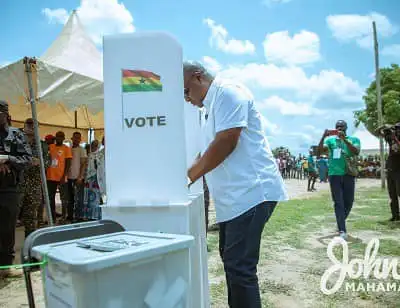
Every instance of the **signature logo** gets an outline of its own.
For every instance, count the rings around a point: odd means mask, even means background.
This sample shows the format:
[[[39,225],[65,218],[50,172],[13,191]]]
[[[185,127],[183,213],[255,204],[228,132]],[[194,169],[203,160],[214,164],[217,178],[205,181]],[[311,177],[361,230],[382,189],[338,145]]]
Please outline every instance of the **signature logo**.
[[[377,257],[379,246],[379,239],[372,239],[368,244],[365,250],[365,254],[363,259],[356,259],[349,260],[349,249],[346,241],[339,237],[335,237],[328,245],[327,252],[328,257],[333,264],[326,270],[321,278],[320,284],[320,288],[323,293],[327,295],[333,294],[341,288],[347,276],[350,279],[355,279],[364,278],[362,279],[374,278],[380,280],[386,280],[391,275],[393,279],[400,280],[400,276],[398,272],[399,260],[395,258],[387,258]],[[337,259],[333,251],[336,246],[341,246],[343,253],[341,260]],[[335,284],[330,289],[328,286],[328,282],[334,273],[340,274]]]

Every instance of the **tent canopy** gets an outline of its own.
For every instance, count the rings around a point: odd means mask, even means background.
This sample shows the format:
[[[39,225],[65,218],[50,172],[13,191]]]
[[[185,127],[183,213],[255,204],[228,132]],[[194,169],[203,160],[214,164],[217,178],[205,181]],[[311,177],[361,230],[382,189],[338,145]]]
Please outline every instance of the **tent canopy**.
[[[102,62],[101,55],[93,42],[86,33],[75,11],[73,11],[61,33],[41,58],[37,59],[36,69],[33,73],[33,78],[35,97],[37,104],[38,118],[39,124],[58,127],[87,129],[91,128],[100,129],[104,128],[103,111],[103,101]],[[23,59],[22,59],[0,69],[0,98],[9,101],[12,120],[20,123],[31,116],[31,108],[29,102],[29,95],[27,79]]]

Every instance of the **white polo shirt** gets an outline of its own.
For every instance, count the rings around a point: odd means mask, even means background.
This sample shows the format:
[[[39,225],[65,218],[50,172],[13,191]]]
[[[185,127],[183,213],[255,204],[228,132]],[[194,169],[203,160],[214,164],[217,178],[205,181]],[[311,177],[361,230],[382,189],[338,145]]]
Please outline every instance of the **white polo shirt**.
[[[243,128],[240,135],[238,143],[234,151],[216,168],[206,175],[206,180],[212,197],[215,202],[216,216],[217,223],[227,221],[239,216],[253,207],[265,201],[283,201],[288,200],[286,188],[272,153],[263,128],[261,115],[256,109],[251,92],[244,86],[230,81],[216,78],[211,85],[203,102],[204,110],[201,123],[202,131],[202,153],[204,153],[215,138],[218,132],[232,128],[239,127]]]

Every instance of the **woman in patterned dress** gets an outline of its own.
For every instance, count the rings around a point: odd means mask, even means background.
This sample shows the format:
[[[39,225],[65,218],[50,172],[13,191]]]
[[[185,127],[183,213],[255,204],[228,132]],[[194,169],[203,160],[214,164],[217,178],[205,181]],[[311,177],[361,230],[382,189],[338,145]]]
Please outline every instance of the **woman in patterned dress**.
[[[97,150],[94,148],[95,151],[90,153],[88,160],[88,165],[85,182],[84,197],[83,218],[86,220],[97,220],[101,219],[101,208],[104,191],[103,187],[104,169],[104,153],[105,149],[104,146],[101,149]]]

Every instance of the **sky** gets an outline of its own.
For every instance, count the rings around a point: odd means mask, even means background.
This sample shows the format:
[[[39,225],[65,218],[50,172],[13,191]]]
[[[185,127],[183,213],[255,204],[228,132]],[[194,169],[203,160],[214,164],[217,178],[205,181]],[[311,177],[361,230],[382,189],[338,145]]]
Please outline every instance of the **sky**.
[[[336,120],[343,119],[349,123],[349,134],[355,133],[353,112],[363,108],[363,94],[373,79],[375,70],[372,31],[372,20],[377,23],[381,68],[400,61],[400,1],[392,0],[222,0],[191,1],[187,0],[121,0],[47,0],[37,1],[3,0],[0,15],[0,38],[2,45],[0,52],[0,67],[26,56],[41,56],[58,35],[72,10],[77,9],[81,21],[97,46],[101,50],[102,35],[125,32],[157,30],[167,31],[176,37],[183,47],[184,59],[200,61],[212,72],[223,77],[234,79],[248,86],[253,93],[255,101],[265,120],[266,131],[272,147],[287,146],[295,153],[306,153],[310,146],[317,144],[324,130],[334,128]],[[374,142],[362,131],[366,143]]]

